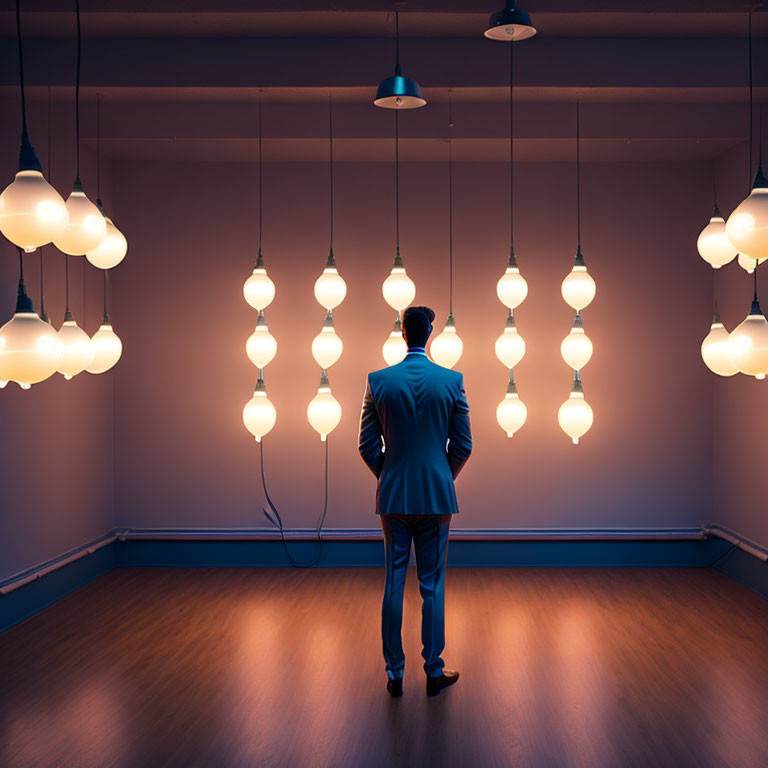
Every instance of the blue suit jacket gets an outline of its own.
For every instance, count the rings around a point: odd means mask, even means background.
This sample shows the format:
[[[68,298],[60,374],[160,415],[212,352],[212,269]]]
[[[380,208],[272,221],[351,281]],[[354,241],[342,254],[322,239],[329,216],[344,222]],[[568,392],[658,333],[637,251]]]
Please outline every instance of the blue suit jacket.
[[[459,512],[453,482],[470,455],[472,444],[468,407],[461,374],[433,363],[422,353],[410,352],[400,364],[368,374],[362,410],[359,434],[359,453],[378,479],[376,510],[378,514],[394,513],[409,514],[451,514]]]

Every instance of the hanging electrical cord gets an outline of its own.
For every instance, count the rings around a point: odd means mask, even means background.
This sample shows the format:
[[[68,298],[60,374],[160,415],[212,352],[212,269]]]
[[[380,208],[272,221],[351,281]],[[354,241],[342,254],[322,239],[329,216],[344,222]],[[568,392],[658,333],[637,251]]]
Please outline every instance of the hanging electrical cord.
[[[48,89],[47,133],[47,168],[49,183],[52,179],[51,145],[52,129],[52,110],[51,87],[49,84]],[[47,314],[45,310],[44,295],[44,265],[43,254],[44,246],[39,247],[40,269],[40,318],[45,322],[50,322]]]
[[[261,257],[262,245],[262,233],[263,211],[262,198],[263,200],[262,189],[262,97],[262,91],[259,92],[258,111],[258,178],[257,176],[259,202],[258,200],[258,253]]]
[[[76,178],[80,180],[80,90],[81,68],[81,30],[80,7],[79,0],[75,0],[77,35],[77,51],[76,74],[76,96],[75,105],[76,139]]]
[[[449,134],[448,145],[449,161],[448,165],[449,177],[449,315],[453,315],[453,209],[453,168],[452,139]],[[452,103],[451,92],[449,89],[449,129],[452,129],[454,125],[452,115]]]
[[[400,207],[399,204],[399,110],[395,110],[395,199],[396,245],[396,253],[399,254],[400,248],[400,237],[399,214]]]
[[[581,170],[580,155],[580,101],[577,96],[576,105],[576,188],[577,210],[577,252],[581,252],[581,210],[580,187],[580,174]]]
[[[748,181],[747,192],[751,192],[753,180],[753,102],[753,72],[752,49],[752,9],[748,14],[748,57],[749,101],[749,124],[748,128],[749,140],[749,158]]]
[[[16,0],[15,9],[16,7],[16,23],[19,63],[21,105],[22,115],[22,134],[27,134],[26,106],[24,80],[23,56],[22,45],[21,23],[20,0]]]
[[[100,170],[101,164],[101,94],[97,94],[97,150],[96,159],[97,181],[97,205],[103,209],[103,205],[101,199],[101,188],[100,184],[101,180],[101,174]]]
[[[514,255],[514,43],[509,43],[510,55],[509,90],[509,144],[510,154],[509,185],[510,189],[509,194],[510,209],[509,213],[510,227],[510,256]]]
[[[264,442],[259,440],[260,471],[263,490],[267,504],[272,513],[271,515],[264,506],[261,510],[265,516],[279,531],[280,536],[286,555],[292,567],[301,568],[307,568],[315,566],[322,560],[323,552],[323,545],[322,530],[326,517],[328,505],[328,441],[326,438],[325,446],[324,493],[324,499],[322,511],[316,526],[316,534],[318,545],[318,553],[316,558],[310,561],[303,562],[296,559],[291,554],[285,535],[282,519],[268,492],[265,475],[264,464]]]
[[[330,219],[330,251],[333,252],[334,226],[334,165],[333,142],[333,106],[332,95],[329,94],[329,179]]]

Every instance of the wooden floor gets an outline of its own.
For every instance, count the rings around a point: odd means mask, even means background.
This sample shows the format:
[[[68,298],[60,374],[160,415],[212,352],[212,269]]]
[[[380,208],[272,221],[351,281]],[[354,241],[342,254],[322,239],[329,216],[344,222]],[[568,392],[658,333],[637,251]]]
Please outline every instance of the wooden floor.
[[[375,569],[117,569],[0,636],[0,765],[4,768],[314,767],[319,766],[478,766],[622,768],[726,766],[737,768],[768,766],[768,602],[716,571],[696,569],[454,569],[448,572],[446,662],[462,671],[459,685],[433,699],[425,696],[419,644],[419,603],[413,571],[407,581],[405,642],[407,659],[404,698],[392,701],[386,693],[378,626],[383,573]]]

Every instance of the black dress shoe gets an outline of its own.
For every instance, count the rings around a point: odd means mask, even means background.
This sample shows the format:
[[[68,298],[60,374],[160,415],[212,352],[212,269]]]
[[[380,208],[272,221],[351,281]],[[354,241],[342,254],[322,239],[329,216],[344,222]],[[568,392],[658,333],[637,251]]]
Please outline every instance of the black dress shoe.
[[[444,669],[440,677],[427,677],[427,696],[435,696],[439,694],[441,690],[450,686],[458,681],[459,677],[459,673],[456,671],[448,670]]]
[[[387,690],[393,698],[401,697],[403,694],[403,683],[402,678],[397,678],[395,679],[390,679],[387,683]]]

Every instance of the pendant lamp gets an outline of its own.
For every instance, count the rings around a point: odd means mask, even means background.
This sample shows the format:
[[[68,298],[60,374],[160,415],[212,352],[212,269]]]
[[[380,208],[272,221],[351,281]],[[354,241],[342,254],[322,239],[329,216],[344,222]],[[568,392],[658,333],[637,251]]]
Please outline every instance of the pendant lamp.
[[[385,79],[379,84],[374,104],[379,107],[398,110],[403,109],[412,109],[422,107],[427,103],[423,96],[421,88],[417,81],[409,77],[403,76],[400,65],[399,12],[395,11],[396,51],[395,74]]]
[[[21,97],[22,127],[19,160],[19,169],[14,181],[0,194],[0,232],[15,245],[28,253],[48,243],[60,234],[67,224],[67,208],[62,198],[43,176],[42,167],[30,140],[27,129],[20,10],[20,0],[16,0],[16,24],[19,61],[19,78]]]
[[[95,250],[101,246],[106,237],[107,228],[105,218],[96,206],[90,201],[85,193],[80,177],[80,112],[79,107],[81,44],[81,33],[79,0],[75,0],[77,32],[77,55],[75,99],[76,135],[76,176],[71,193],[66,203],[68,218],[67,224],[59,235],[53,239],[54,246],[67,255],[84,255],[89,251]]]
[[[339,273],[335,259],[333,247],[334,223],[334,166],[333,143],[333,104],[329,98],[329,147],[330,213],[330,244],[328,258],[323,272],[316,281],[314,287],[314,295],[319,304],[329,311],[333,310],[344,300],[347,290],[346,283]]]
[[[729,334],[720,319],[719,313],[715,310],[710,330],[701,345],[701,357],[709,370],[720,376],[727,377],[737,374],[739,370],[729,357],[727,349]]]
[[[114,331],[107,311],[108,271],[104,269],[103,273],[104,289],[104,309],[102,322],[99,328],[90,339],[93,351],[93,358],[90,364],[86,367],[86,371],[92,374],[101,374],[113,368],[121,357],[123,348],[121,340]]]
[[[88,261],[94,266],[100,269],[110,269],[122,262],[126,255],[128,246],[126,238],[107,214],[101,199],[100,175],[100,162],[101,158],[100,143],[100,126],[101,96],[97,100],[97,150],[96,154],[97,166],[97,207],[105,220],[106,226],[106,237],[101,245],[85,254]]]
[[[63,323],[58,333],[59,338],[63,346],[64,353],[57,370],[68,380],[85,370],[93,361],[94,353],[90,337],[85,332],[74,320],[70,309],[69,294],[69,256],[65,255],[65,314]]]
[[[332,311],[328,309],[321,331],[313,340],[311,348],[312,354],[318,365],[323,369],[329,369],[340,357],[343,350],[343,343],[335,331]]]
[[[23,389],[28,389],[31,385],[46,379],[55,373],[62,359],[64,350],[57,333],[49,324],[40,319],[34,309],[33,303],[27,294],[23,276],[22,250],[18,247],[20,270],[16,309],[12,318],[0,328],[0,381],[16,381]]]
[[[510,310],[506,321],[504,330],[501,335],[497,338],[495,345],[495,352],[498,359],[506,368],[511,369],[515,367],[522,359],[525,353],[526,345],[524,340],[517,330],[512,309]]]
[[[405,359],[408,348],[402,334],[402,327],[399,313],[398,313],[391,333],[382,346],[382,352],[384,359],[388,366],[394,365]]]
[[[763,258],[757,260],[751,259],[742,254],[738,254],[737,259],[738,265],[748,273],[746,274],[752,274],[757,266],[762,263],[767,259]]]
[[[762,165],[762,123],[758,136],[758,168],[749,195],[731,214],[726,223],[726,233],[733,247],[741,254],[753,260],[768,258],[768,181],[763,174]],[[752,172],[753,121],[752,10],[748,14],[749,67],[749,133],[750,177]]]
[[[506,393],[504,398],[497,407],[496,414],[497,422],[510,438],[523,426],[527,418],[527,408],[524,403],[520,400],[514,379],[512,370],[510,368],[509,381]]]
[[[709,222],[699,235],[697,242],[697,249],[702,259],[709,263],[713,268],[718,269],[732,261],[737,255],[737,251],[731,244],[726,233],[726,224],[716,203]]]
[[[569,398],[561,406],[558,413],[558,421],[561,428],[572,440],[573,444],[578,444],[581,437],[588,432],[593,423],[593,411],[584,398],[582,384],[578,371],[575,371],[573,386]]]
[[[395,214],[396,236],[396,252],[391,272],[382,285],[382,293],[386,302],[399,313],[413,302],[416,292],[415,285],[406,273],[400,251],[399,230],[399,112],[395,112]]]
[[[257,183],[259,199],[258,208],[258,256],[252,273],[246,280],[243,287],[244,298],[250,306],[257,310],[262,311],[272,302],[275,296],[275,285],[268,275],[264,263],[262,252],[263,195],[262,170],[262,100],[260,95],[258,106],[259,123],[258,128],[258,179]]]
[[[246,343],[246,352],[253,365],[260,369],[264,368],[271,362],[275,355],[277,350],[277,343],[275,339],[269,331],[268,325],[263,311],[260,311],[258,315],[255,330],[248,339]]]
[[[492,40],[513,42],[525,40],[535,35],[537,31],[533,26],[529,15],[516,7],[514,0],[508,0],[504,8],[490,16],[488,28],[484,31],[484,36]]]
[[[274,427],[276,420],[276,409],[268,398],[261,369],[259,371],[258,378],[252,398],[247,402],[243,409],[243,421],[246,428],[255,438],[256,442],[261,442],[262,438]]]
[[[457,364],[463,353],[463,343],[457,332],[453,312],[453,195],[452,172],[452,143],[449,138],[448,145],[449,228],[449,312],[444,329],[432,342],[430,348],[430,354],[434,362],[446,368],[452,368]],[[449,129],[453,127],[452,110],[452,103],[449,95]]]
[[[753,275],[753,298],[749,313],[745,320],[730,333],[727,344],[727,355],[729,359],[742,373],[761,379],[765,378],[768,371],[768,323],[760,307],[757,294],[757,276],[755,271]]]
[[[563,340],[561,344],[561,355],[563,359],[569,367],[575,370],[580,370],[588,363],[592,356],[593,350],[593,345],[591,341],[584,331],[583,324],[580,314],[577,313],[572,327],[570,332]]]
[[[341,417],[341,406],[332,394],[326,370],[321,373],[320,385],[315,396],[309,404],[307,410],[307,417],[310,424],[320,435],[321,441],[325,442],[328,436],[339,424]]]

